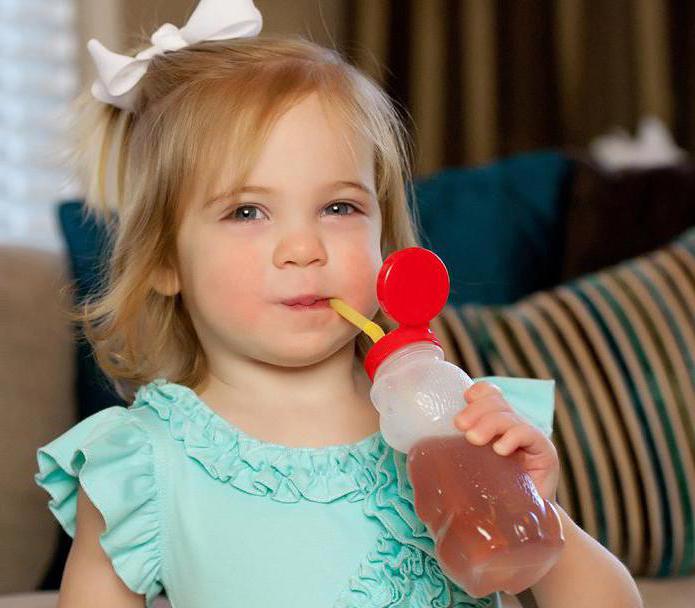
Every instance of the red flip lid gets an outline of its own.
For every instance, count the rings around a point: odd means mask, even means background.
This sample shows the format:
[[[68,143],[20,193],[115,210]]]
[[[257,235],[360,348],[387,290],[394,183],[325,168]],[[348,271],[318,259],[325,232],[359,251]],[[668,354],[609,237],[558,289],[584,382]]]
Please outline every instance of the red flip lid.
[[[372,382],[380,364],[395,351],[412,342],[423,341],[431,342],[441,347],[441,343],[429,327],[429,323],[443,308],[449,296],[450,285],[448,271],[442,260],[433,251],[420,247],[410,247],[392,253],[384,262],[377,278],[377,297],[381,308],[386,315],[400,325],[387,333],[372,346],[365,356],[364,367]]]

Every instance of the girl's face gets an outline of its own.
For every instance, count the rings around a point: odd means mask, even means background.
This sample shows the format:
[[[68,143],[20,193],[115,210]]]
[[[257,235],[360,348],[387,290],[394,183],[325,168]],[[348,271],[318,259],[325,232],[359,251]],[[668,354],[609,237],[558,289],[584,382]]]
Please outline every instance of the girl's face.
[[[177,238],[179,265],[177,283],[205,351],[212,363],[224,365],[236,356],[250,357],[275,365],[298,366],[314,364],[337,351],[361,332],[329,307],[316,310],[296,310],[281,301],[304,294],[341,298],[370,319],[377,313],[376,277],[383,262],[380,251],[381,215],[375,194],[373,145],[324,114],[319,100],[314,93],[288,111],[276,124],[237,202],[226,196],[190,201]],[[222,173],[213,192],[222,194],[230,185]]]

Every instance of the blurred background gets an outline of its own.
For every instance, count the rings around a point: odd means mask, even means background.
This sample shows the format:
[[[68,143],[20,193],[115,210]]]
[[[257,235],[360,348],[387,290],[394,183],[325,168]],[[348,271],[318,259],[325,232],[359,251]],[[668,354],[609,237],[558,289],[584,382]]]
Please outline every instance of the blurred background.
[[[338,49],[379,81],[412,118],[408,125],[417,143],[416,174],[423,175],[448,166],[475,165],[518,152],[551,146],[587,148],[595,138],[619,128],[637,136],[642,118],[659,118],[679,147],[690,151],[695,145],[695,113],[691,101],[695,87],[695,3],[685,0],[262,0],[256,3],[264,16],[264,32],[298,33]],[[0,0],[3,11],[0,42],[0,164],[0,236],[14,240],[41,233],[44,245],[59,245],[47,208],[60,196],[79,194],[79,188],[62,169],[53,166],[54,155],[42,152],[44,144],[60,138],[61,121],[53,119],[78,88],[91,82],[95,74],[84,44],[93,36],[115,51],[124,52],[165,22],[183,25],[196,3],[188,0]]]
[[[695,2],[691,0],[254,0],[264,19],[263,33],[297,34],[336,49],[380,83],[398,105],[415,145],[414,172],[422,242],[444,260],[452,279],[448,305],[432,324],[448,359],[474,376],[495,375],[556,379],[556,413],[552,435],[562,464],[558,501],[580,526],[622,560],[638,580],[647,608],[691,608],[695,590],[695,167]],[[54,607],[58,588],[71,541],[47,508],[48,495],[35,484],[36,449],[87,416],[112,405],[122,405],[63,312],[95,288],[99,265],[108,255],[103,227],[82,218],[81,187],[57,157],[66,137],[63,117],[70,100],[96,77],[85,43],[94,36],[113,51],[124,53],[167,21],[182,27],[198,2],[194,0],[0,0],[0,412],[0,608]]]

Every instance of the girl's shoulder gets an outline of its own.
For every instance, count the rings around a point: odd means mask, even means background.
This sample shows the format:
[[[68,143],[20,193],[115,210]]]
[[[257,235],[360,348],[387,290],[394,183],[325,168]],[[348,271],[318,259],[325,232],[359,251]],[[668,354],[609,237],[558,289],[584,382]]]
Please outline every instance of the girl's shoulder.
[[[112,482],[121,476],[137,478],[140,483],[155,486],[159,481],[155,468],[155,457],[161,443],[171,437],[168,431],[170,414],[165,411],[166,400],[151,398],[159,382],[155,381],[139,387],[132,403],[128,406],[116,405],[107,407],[83,419],[48,443],[37,449],[38,472],[35,477],[36,482],[50,493],[53,499],[49,505],[70,535],[74,534],[74,519],[62,517],[57,511],[72,512],[76,496],[68,494],[78,482],[82,484],[91,496],[90,490],[96,492],[103,486],[109,501],[114,502],[118,499],[109,490],[115,488]]]
[[[74,538],[77,526],[77,497],[80,486],[103,517],[105,528],[100,537],[100,543],[112,562],[115,571],[132,591],[146,595],[148,607],[162,588],[162,546],[161,533],[168,512],[163,502],[171,476],[167,474],[167,464],[173,448],[182,445],[185,433],[194,431],[198,417],[192,390],[161,378],[139,387],[131,404],[109,406],[80,421],[48,443],[38,448],[36,453],[38,469],[34,477],[36,484],[49,494],[48,507],[68,535]]]

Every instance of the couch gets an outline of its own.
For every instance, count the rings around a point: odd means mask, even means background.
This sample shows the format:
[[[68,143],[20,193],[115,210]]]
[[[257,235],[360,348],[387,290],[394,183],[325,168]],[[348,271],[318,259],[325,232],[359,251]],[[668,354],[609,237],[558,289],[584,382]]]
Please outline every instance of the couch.
[[[440,254],[452,273],[452,299],[432,325],[434,332],[443,339],[447,359],[461,365],[498,370],[510,353],[498,352],[493,356],[478,332],[495,332],[495,323],[513,325],[519,309],[530,315],[552,289],[665,245],[695,223],[692,197],[695,192],[695,168],[689,166],[606,175],[589,162],[552,151],[508,160],[494,165],[466,170],[450,169],[418,182],[417,194],[424,244]],[[0,521],[0,608],[56,606],[56,592],[69,543],[46,507],[47,495],[33,483],[36,447],[43,445],[89,413],[78,374],[85,372],[85,352],[79,356],[73,329],[62,311],[84,286],[76,275],[77,264],[63,214],[63,229],[69,242],[63,250],[52,252],[30,247],[0,246],[0,301],[3,305],[0,320],[5,347],[0,353],[4,424],[0,426],[1,478],[5,499]],[[671,571],[658,560],[648,563],[637,558],[649,551],[647,534],[643,536],[644,547],[632,546],[632,556],[616,554],[633,568],[647,608],[692,608],[695,604],[695,569],[679,572]],[[591,515],[600,510],[579,482],[567,478],[561,491],[586,529],[612,550],[625,540],[597,525]],[[451,215],[438,216],[461,198],[467,201],[465,219],[470,236],[458,240],[469,245],[486,222],[491,242],[476,241],[478,260],[467,250],[456,250],[443,231],[451,230]],[[502,217],[510,208],[508,232],[492,237],[491,230],[497,221],[485,201],[493,201]],[[518,262],[515,277],[500,275],[511,260],[491,260],[490,252],[503,250]],[[579,475],[569,443],[560,452],[562,463]],[[556,419],[563,443],[573,420]],[[455,274],[462,254],[467,255],[466,273]],[[521,606],[517,598],[505,597],[506,606]],[[528,242],[511,243],[522,232]],[[606,217],[612,218],[610,235],[606,233]],[[473,293],[463,294],[469,284],[477,286]],[[494,274],[497,280],[476,280]],[[589,444],[588,450],[598,450],[600,446]],[[533,605],[527,597],[523,606]]]

